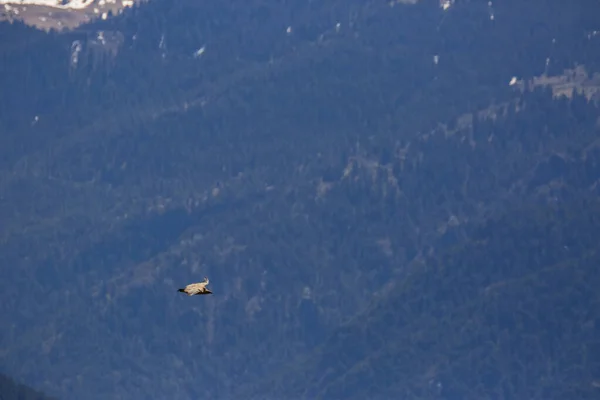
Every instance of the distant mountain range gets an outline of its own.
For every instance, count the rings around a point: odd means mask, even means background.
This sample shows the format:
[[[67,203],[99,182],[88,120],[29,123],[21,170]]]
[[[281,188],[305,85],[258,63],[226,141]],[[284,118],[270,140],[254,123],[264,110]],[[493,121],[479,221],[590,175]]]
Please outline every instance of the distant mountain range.
[[[598,80],[598,2],[530,1],[397,2],[325,0],[314,2],[156,0],[129,8],[113,18],[97,19],[68,32],[43,32],[18,21],[0,24],[0,88],[0,314],[0,371],[62,400],[215,398],[280,399],[593,399],[600,385],[597,297],[598,192],[600,179]],[[179,296],[178,287],[209,277],[213,296]]]

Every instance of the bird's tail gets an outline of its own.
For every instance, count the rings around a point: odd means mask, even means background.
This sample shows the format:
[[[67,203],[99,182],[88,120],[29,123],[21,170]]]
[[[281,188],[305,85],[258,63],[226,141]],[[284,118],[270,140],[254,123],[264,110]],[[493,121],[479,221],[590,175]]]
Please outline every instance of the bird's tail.
[[[178,292],[185,292],[185,289],[183,288],[179,289],[178,288]]]

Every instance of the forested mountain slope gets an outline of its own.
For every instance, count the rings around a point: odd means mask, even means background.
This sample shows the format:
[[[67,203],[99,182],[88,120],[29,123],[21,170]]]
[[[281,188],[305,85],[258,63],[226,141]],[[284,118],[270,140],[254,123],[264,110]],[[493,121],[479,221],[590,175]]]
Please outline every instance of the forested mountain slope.
[[[404,279],[411,263],[468,241],[475,226],[535,198],[543,205],[596,191],[595,142],[598,135],[598,106],[582,97],[553,100],[551,90],[517,91],[508,85],[512,75],[527,78],[545,71],[554,75],[579,61],[591,72],[597,71],[596,39],[589,39],[596,2],[569,4],[560,1],[504,2],[495,6],[493,21],[486,1],[463,2],[443,11],[435,0],[411,5],[338,1],[304,2],[178,1],[156,0],[110,20],[67,34],[42,34],[18,25],[0,25],[1,32],[19,39],[0,49],[2,73],[0,176],[0,256],[1,274],[0,369],[63,399],[150,398],[196,398],[201,387],[204,395],[225,399],[237,393],[292,398],[305,389],[324,394],[324,387],[290,385],[290,392],[278,392],[260,383],[319,346],[327,346],[342,324],[367,309],[374,296],[394,304],[387,292]],[[175,289],[209,275],[213,297],[179,298]],[[298,382],[287,375],[280,382]],[[318,375],[323,369],[304,370]]]
[[[344,399],[379,399],[402,398],[437,399],[594,399],[598,397],[600,382],[600,327],[599,292],[600,276],[597,238],[600,233],[600,203],[596,194],[546,205],[531,203],[510,210],[478,227],[463,243],[414,263],[407,272],[407,277],[395,283],[385,298],[375,301],[373,305],[339,329],[307,360],[282,374],[270,377],[254,398],[265,398],[263,393],[271,393],[269,398]]]

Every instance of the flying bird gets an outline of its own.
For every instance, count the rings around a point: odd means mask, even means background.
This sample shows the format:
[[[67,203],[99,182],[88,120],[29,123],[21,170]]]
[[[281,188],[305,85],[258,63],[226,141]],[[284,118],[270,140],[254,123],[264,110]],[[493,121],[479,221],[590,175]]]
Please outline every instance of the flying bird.
[[[212,294],[211,290],[207,288],[209,281],[208,277],[204,277],[204,281],[199,283],[195,283],[187,285],[186,287],[178,290],[178,292],[182,292],[187,294],[188,296],[199,295],[203,295]]]

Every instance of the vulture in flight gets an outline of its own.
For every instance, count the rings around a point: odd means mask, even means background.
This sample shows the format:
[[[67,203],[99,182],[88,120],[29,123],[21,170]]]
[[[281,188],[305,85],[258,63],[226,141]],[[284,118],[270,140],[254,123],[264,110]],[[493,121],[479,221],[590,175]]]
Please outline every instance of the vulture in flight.
[[[178,290],[178,292],[182,292],[187,294],[188,296],[199,295],[203,295],[212,294],[211,290],[207,288],[209,281],[207,277],[204,277],[204,281],[199,283],[195,283],[187,285],[186,287]]]

